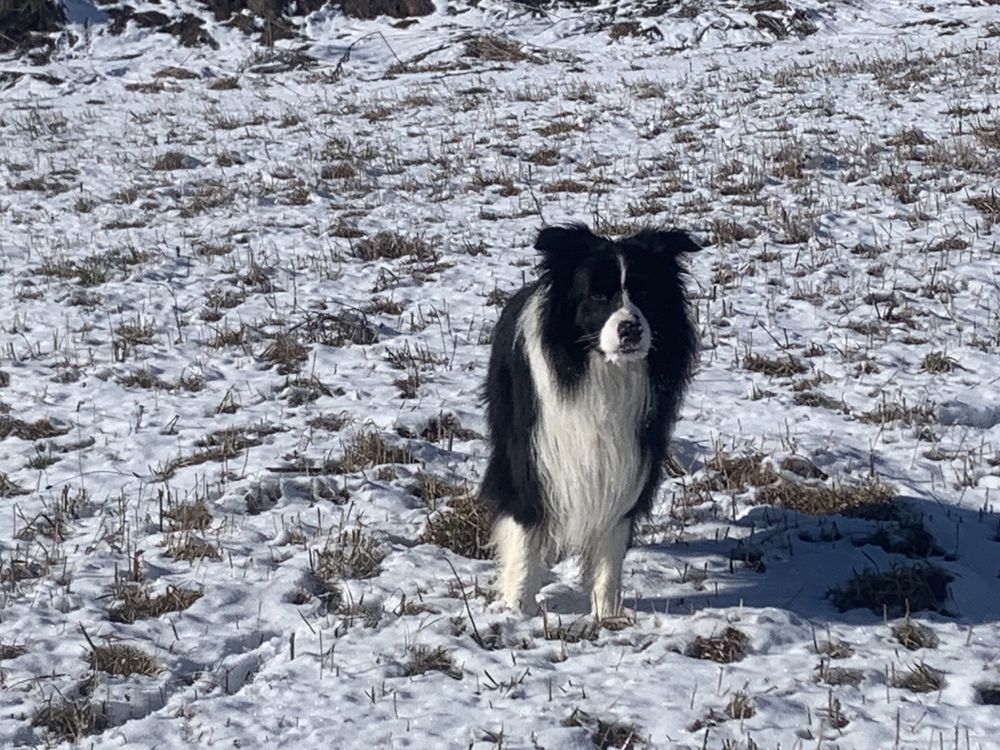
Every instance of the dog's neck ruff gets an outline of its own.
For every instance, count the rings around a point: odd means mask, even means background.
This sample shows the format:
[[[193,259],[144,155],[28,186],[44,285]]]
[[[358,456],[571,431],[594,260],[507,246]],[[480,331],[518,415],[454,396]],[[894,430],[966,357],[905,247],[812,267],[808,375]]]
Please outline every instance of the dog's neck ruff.
[[[549,290],[543,286],[529,299],[519,319],[519,333],[536,390],[539,417],[531,437],[533,454],[544,491],[546,531],[557,552],[575,552],[594,534],[610,528],[632,510],[643,487],[650,460],[642,448],[641,431],[651,408],[652,393],[646,360],[609,362],[598,351],[589,352],[586,370],[581,380],[570,390],[560,384],[541,338],[541,321]]]

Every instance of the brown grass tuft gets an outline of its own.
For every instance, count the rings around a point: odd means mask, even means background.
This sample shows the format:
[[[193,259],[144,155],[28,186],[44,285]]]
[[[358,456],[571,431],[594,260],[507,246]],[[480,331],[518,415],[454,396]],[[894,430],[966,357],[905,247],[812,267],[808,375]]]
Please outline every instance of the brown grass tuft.
[[[113,644],[105,646],[98,646],[92,649],[88,655],[88,661],[92,669],[102,671],[113,675],[128,676],[135,674],[150,676],[157,674],[161,669],[153,658],[138,648],[122,644]]]
[[[890,683],[894,687],[901,688],[920,693],[933,692],[941,689],[945,686],[944,673],[920,662],[911,666],[906,673],[896,674],[894,668]]]
[[[915,650],[923,648],[931,649],[936,648],[939,642],[937,637],[932,630],[906,617],[903,622],[899,623],[892,628],[893,637],[902,645],[909,650]]]
[[[346,448],[343,458],[337,462],[337,472],[342,473],[352,473],[376,466],[387,464],[408,464],[413,463],[413,455],[408,446],[392,446],[377,432],[373,430],[365,430],[356,433]]]
[[[117,602],[108,613],[111,621],[132,624],[138,620],[154,618],[168,613],[186,610],[203,595],[202,591],[170,585],[163,594],[151,595],[142,585],[132,582],[124,582],[116,585],[112,593]]]
[[[222,560],[222,555],[219,545],[205,540],[189,532],[185,532],[178,535],[168,534],[166,541],[166,548],[164,554],[173,559],[179,561],[196,562],[204,560]]]
[[[743,360],[744,368],[773,377],[788,377],[808,372],[809,368],[796,358],[791,355],[775,358],[768,358],[761,355],[749,354]]]
[[[685,651],[685,655],[694,658],[714,661],[720,663],[730,663],[742,660],[745,656],[749,642],[749,637],[735,628],[727,627],[721,635],[707,638],[699,636],[691,643]]]
[[[706,463],[706,468],[713,472],[711,476],[700,480],[694,484],[693,489],[712,491],[737,491],[769,484],[777,480],[778,476],[769,464],[763,463],[764,455],[754,454],[743,456],[728,456],[719,452]]]
[[[340,531],[334,543],[328,542],[326,546],[315,554],[313,561],[313,571],[320,580],[329,583],[343,578],[364,579],[376,577],[381,572],[381,564],[386,554],[379,546],[374,538],[358,529]]]
[[[435,261],[439,257],[435,248],[421,237],[409,237],[389,231],[381,231],[358,242],[354,247],[354,256],[366,261],[407,258],[418,261]]]
[[[0,498],[8,498],[16,496],[28,494],[28,491],[15,482],[9,479],[6,473],[0,472]]]
[[[929,352],[923,359],[919,368],[923,371],[937,373],[943,373],[953,371],[958,365],[957,360],[948,356],[942,351]]]
[[[810,515],[850,514],[874,506],[888,506],[895,495],[894,488],[876,480],[868,480],[859,485],[807,485],[782,479],[775,483],[759,488],[754,499],[757,503],[774,505]]]
[[[79,743],[87,736],[102,732],[107,726],[107,716],[95,705],[91,704],[88,695],[58,703],[50,702],[41,708],[32,716],[31,725],[49,730],[54,741]]]
[[[0,643],[0,661],[18,658],[28,652],[27,647],[14,644],[6,644]]]
[[[13,436],[23,440],[32,441],[57,437],[69,432],[70,426],[60,427],[52,424],[48,417],[33,422],[29,422],[0,413],[0,440]]]
[[[490,542],[491,516],[488,510],[473,494],[464,493],[450,501],[447,509],[432,514],[420,537],[422,542],[436,544],[465,557],[476,559],[488,559],[491,554]]]
[[[840,612],[861,608],[866,608],[877,614],[888,613],[891,617],[924,610],[950,615],[946,607],[948,596],[948,585],[952,579],[951,574],[935,566],[920,563],[913,565],[894,565],[885,573],[870,569],[855,572],[846,583],[829,591],[828,595]]]
[[[403,668],[403,676],[415,676],[434,671],[439,671],[456,680],[462,680],[463,672],[455,665],[454,658],[443,646],[431,647],[417,645],[410,648],[410,656]]]

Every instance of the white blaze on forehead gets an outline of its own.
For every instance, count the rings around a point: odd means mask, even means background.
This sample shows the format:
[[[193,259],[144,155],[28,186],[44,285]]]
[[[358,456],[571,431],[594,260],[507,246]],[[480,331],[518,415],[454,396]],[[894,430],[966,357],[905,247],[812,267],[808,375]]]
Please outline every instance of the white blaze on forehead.
[[[609,361],[614,363],[620,360],[632,360],[645,358],[651,343],[651,333],[648,323],[642,313],[629,299],[626,284],[627,267],[624,255],[619,252],[618,259],[621,275],[622,307],[611,315],[602,328],[599,337],[599,348]],[[628,352],[620,351],[621,344],[618,333],[620,324],[627,321],[631,321],[639,324],[641,328],[640,340],[636,350]]]

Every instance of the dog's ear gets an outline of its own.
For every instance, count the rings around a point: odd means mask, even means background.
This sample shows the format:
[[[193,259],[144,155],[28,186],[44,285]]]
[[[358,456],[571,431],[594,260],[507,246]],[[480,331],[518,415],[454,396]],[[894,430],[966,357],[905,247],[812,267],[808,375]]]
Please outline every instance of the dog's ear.
[[[688,234],[680,230],[663,230],[645,229],[626,240],[627,244],[635,245],[647,251],[657,253],[664,253],[674,256],[691,252],[696,252],[702,249]]]
[[[562,269],[574,267],[583,253],[604,240],[596,236],[584,224],[569,224],[569,225],[545,227],[539,231],[534,246],[541,255],[541,266],[548,271],[555,273]]]

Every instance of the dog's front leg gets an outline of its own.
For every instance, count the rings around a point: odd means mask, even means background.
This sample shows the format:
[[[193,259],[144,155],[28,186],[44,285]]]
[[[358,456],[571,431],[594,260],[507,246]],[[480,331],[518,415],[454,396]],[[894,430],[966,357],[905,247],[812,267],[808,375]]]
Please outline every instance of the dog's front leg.
[[[538,529],[529,529],[508,516],[503,516],[496,521],[493,531],[493,537],[498,567],[498,588],[503,602],[512,609],[534,615],[539,609],[536,598],[544,576],[542,532]]]
[[[622,608],[622,599],[620,591],[623,560],[628,547],[632,528],[631,518],[622,520],[595,539],[591,547],[585,551],[583,560],[584,582],[591,591],[592,615],[599,620],[619,615]]]

